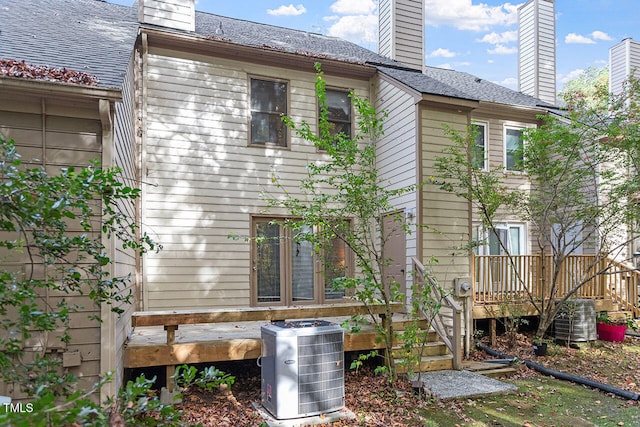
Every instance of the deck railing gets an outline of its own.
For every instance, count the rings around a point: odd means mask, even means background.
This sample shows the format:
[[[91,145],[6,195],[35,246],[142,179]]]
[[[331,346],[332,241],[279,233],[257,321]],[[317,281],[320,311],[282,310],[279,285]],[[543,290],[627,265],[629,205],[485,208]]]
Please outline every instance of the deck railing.
[[[427,283],[429,285],[430,297],[442,304],[440,308],[432,319],[432,315],[424,310],[420,309],[421,315],[431,322],[432,327],[447,346],[453,355],[453,369],[461,369],[462,359],[462,308],[451,296],[443,292],[441,288],[428,273],[422,263],[417,258],[412,258],[414,281],[416,287],[421,291]]]
[[[545,256],[543,260],[541,255],[472,255],[472,274],[474,285],[474,304],[496,304],[516,298],[527,298],[530,293],[535,299],[549,298],[554,274],[558,275],[555,298],[562,298],[569,294],[579,283],[585,282],[572,296],[576,298],[593,299],[610,299],[624,310],[633,312],[635,316],[640,316],[640,310],[638,298],[638,286],[640,282],[640,272],[631,267],[608,258],[592,255],[568,255],[562,264],[556,268],[552,254]]]

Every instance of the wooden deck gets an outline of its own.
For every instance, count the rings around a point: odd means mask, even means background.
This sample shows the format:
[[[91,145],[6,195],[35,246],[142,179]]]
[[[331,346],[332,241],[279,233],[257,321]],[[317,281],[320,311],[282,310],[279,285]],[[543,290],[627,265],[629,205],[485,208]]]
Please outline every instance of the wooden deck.
[[[609,258],[592,255],[569,255],[560,267],[554,289],[552,289],[554,266],[552,256],[530,255],[472,255],[471,259],[473,283],[473,317],[477,319],[497,317],[494,313],[500,313],[501,306],[517,304],[521,307],[527,315],[537,315],[529,302],[529,295],[537,300],[548,299],[551,294],[554,299],[560,299],[571,293],[578,284],[582,283],[577,292],[573,293],[572,298],[591,299],[595,301],[597,311],[627,311],[635,317],[640,317],[640,272],[633,266],[618,262]]]
[[[180,327],[175,333],[174,344],[168,344],[163,326],[153,326],[135,327],[126,344],[124,364],[124,368],[136,368],[173,365],[252,359],[258,358],[261,353],[261,326],[269,324],[269,321],[249,321],[247,322],[232,322],[185,325]],[[373,326],[365,326],[360,333],[345,332],[345,351],[355,351],[382,348],[381,344],[376,341],[376,334]],[[339,325],[349,317],[332,317],[323,319]],[[401,322],[401,316],[394,317],[394,322]]]
[[[173,381],[176,366],[183,364],[192,364],[251,359],[258,358],[262,352],[261,327],[272,321],[284,320],[317,319],[327,320],[339,324],[354,315],[368,315],[379,316],[381,321],[386,322],[388,310],[383,305],[365,306],[360,303],[327,305],[311,305],[287,307],[271,307],[154,311],[133,313],[132,318],[133,329],[125,345],[124,360],[125,369],[161,366],[166,367],[167,389],[172,392],[174,386]],[[345,352],[383,348],[377,337],[374,326],[363,326],[358,334],[345,331],[344,348]],[[390,307],[392,319],[398,329],[402,329],[402,322],[407,321],[402,314],[404,307],[401,303]]]

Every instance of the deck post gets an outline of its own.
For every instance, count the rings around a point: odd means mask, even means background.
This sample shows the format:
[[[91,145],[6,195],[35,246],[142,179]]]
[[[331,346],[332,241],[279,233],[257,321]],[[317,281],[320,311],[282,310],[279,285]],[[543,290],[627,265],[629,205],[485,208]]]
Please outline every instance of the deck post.
[[[494,348],[497,344],[497,334],[496,329],[497,323],[495,318],[490,318],[489,321],[489,336],[490,346]]]
[[[166,387],[170,394],[174,391],[175,381],[174,375],[175,375],[176,365],[166,365]],[[167,345],[173,345],[175,342],[175,333],[178,328],[178,325],[165,325],[164,328],[166,332],[167,338]]]

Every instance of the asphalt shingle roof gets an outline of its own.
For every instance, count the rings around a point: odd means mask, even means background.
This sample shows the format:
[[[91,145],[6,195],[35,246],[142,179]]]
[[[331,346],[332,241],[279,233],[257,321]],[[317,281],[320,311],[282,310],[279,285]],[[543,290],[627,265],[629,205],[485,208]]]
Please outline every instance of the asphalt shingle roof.
[[[138,28],[137,12],[134,8],[117,5],[98,0],[0,0],[0,58],[19,61],[24,60],[27,64],[45,66],[53,68],[65,68],[94,75],[98,78],[98,87],[120,88],[133,50]]]
[[[132,52],[139,25],[136,8],[117,5],[100,0],[0,0],[0,58],[22,60],[29,64],[53,67],[63,67],[95,75],[102,87],[120,87]],[[551,105],[535,98],[482,79],[467,73],[429,67],[424,74],[410,69],[398,62],[382,56],[358,45],[335,37],[225,17],[205,12],[196,12],[195,35],[248,46],[374,66],[381,72],[422,93],[465,99],[531,107]]]
[[[196,12],[196,34],[206,37],[215,37],[239,44],[249,46],[280,50],[291,53],[307,54],[311,53],[320,57],[361,64],[378,62],[392,66],[402,64],[379,55],[365,48],[350,42],[337,38],[314,33],[280,27],[243,20],[230,18],[202,12]]]
[[[471,74],[452,70],[432,67],[427,67],[424,74],[412,71],[398,69],[382,66],[378,66],[379,71],[388,75],[405,84],[420,93],[446,96],[463,99],[529,107],[543,107],[550,108],[552,105],[532,96],[524,94],[480,78]]]
[[[208,13],[196,12],[196,34],[205,37],[212,37],[247,46],[282,50],[287,52],[304,54],[311,53],[325,58],[376,66],[380,72],[388,75],[421,93],[445,96],[469,100],[533,107],[542,106],[551,108],[551,105],[536,98],[482,79],[467,73],[431,67],[427,67],[425,73],[410,69],[403,64],[380,55],[353,43],[333,37],[220,16]]]

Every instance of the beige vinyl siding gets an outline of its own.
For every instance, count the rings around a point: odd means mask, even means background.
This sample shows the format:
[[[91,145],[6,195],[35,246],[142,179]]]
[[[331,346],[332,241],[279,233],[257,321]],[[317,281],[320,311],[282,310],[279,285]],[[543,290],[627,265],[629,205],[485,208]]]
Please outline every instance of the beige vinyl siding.
[[[423,231],[422,248],[422,259],[426,262],[433,257],[439,260],[437,264],[430,265],[440,284],[446,288],[452,288],[454,279],[461,276],[466,276],[470,275],[469,257],[466,252],[454,249],[466,244],[469,239],[469,204],[464,200],[438,189],[436,185],[425,185],[422,190],[421,214],[422,224],[430,228]],[[461,132],[465,132],[468,124],[467,114],[456,110],[437,109],[429,106],[422,106],[420,112],[421,134],[422,176],[426,177],[435,176],[435,158],[443,155],[443,150],[448,146],[452,145],[452,141],[443,133],[443,122]]]
[[[67,99],[62,98],[52,99],[5,91],[2,98],[14,100],[10,102],[0,103],[0,132],[8,138],[15,140],[18,152],[23,155],[22,161],[32,167],[44,166],[48,172],[55,173],[63,167],[72,166],[85,166],[93,159],[99,159],[101,155],[101,125],[98,115],[97,101],[85,101],[71,98]],[[70,372],[80,377],[82,384],[92,385],[99,380],[100,364],[101,333],[99,323],[88,320],[89,316],[100,316],[100,311],[86,296],[52,293],[47,297],[49,305],[54,306],[58,300],[63,298],[71,304],[80,304],[84,307],[77,313],[71,314],[69,329],[71,340],[64,351],[80,351],[82,360],[81,366],[68,368]],[[12,396],[19,399],[26,397],[10,385],[0,383],[0,394]],[[30,270],[26,256],[20,260],[22,271]],[[44,270],[42,266],[35,266],[34,275],[42,277]],[[50,333],[49,342],[56,346],[62,345],[52,337],[56,335]],[[82,232],[77,225],[70,224],[70,232]],[[45,334],[34,332],[34,338],[44,338]]]
[[[261,191],[282,194],[271,182],[275,175],[290,193],[299,195],[299,182],[307,173],[305,167],[310,161],[322,160],[324,156],[310,143],[291,133],[287,148],[248,146],[249,103],[248,86],[250,77],[279,80],[286,78],[288,85],[290,114],[295,121],[307,120],[315,129],[317,108],[314,93],[314,71],[300,72],[230,60],[197,55],[188,56],[172,51],[153,48],[146,59],[148,65],[145,74],[146,98],[142,180],[144,196],[142,224],[145,231],[165,247],[159,254],[147,254],[143,260],[144,309],[250,306],[250,243],[244,238],[250,236],[251,216],[265,214],[266,203],[260,199]],[[328,85],[335,88],[355,89],[360,95],[368,96],[368,82],[334,77],[326,75]],[[240,237],[236,240],[228,238],[231,233]],[[271,214],[285,213],[272,209]]]
[[[140,188],[137,163],[137,150],[135,133],[136,125],[134,74],[133,57],[129,64],[122,88],[122,101],[115,103],[114,124],[114,165],[122,169],[122,177],[124,184],[134,188]],[[115,341],[112,345],[115,351],[113,391],[119,389],[123,384],[123,372],[124,344],[131,330],[131,314],[137,307],[137,302],[134,297],[130,304],[121,303],[117,305],[125,311],[120,315],[110,314],[113,320],[111,336]],[[128,286],[122,289],[121,294],[125,295],[131,292],[133,296],[137,296],[138,276],[136,269],[136,252],[130,249],[123,249],[121,240],[116,239],[113,245],[115,252],[114,256],[115,262],[113,273],[117,277],[129,277]],[[131,218],[136,218],[138,214],[136,201],[119,201],[117,208]]]
[[[516,128],[526,128],[536,126],[536,123],[531,121],[523,121],[523,117],[516,120],[506,120],[504,115],[500,116],[494,116],[486,114],[474,114],[472,119],[487,124],[489,169],[504,168],[504,135],[505,127]],[[530,189],[531,185],[527,175],[516,172],[505,172],[503,176],[505,184],[510,188],[526,191]],[[501,223],[522,223],[521,219],[517,216],[511,215],[502,210],[497,211],[495,221]],[[527,253],[531,253],[532,232],[531,228],[525,223],[525,231],[527,234],[525,239]],[[482,220],[476,211],[473,216],[473,222],[478,223]]]
[[[418,181],[417,158],[417,129],[416,124],[417,108],[412,94],[381,78],[376,93],[376,105],[378,111],[386,111],[388,115],[384,122],[384,136],[376,143],[377,165],[381,181],[391,189],[400,189],[416,185]],[[404,212],[417,211],[417,191],[415,189],[389,201],[395,208]],[[411,233],[406,236],[406,272],[412,271],[411,257],[417,256],[417,235],[415,227],[411,227]],[[411,290],[412,276],[407,273],[406,278],[407,289]],[[417,214],[414,218],[407,219],[409,224],[414,224],[418,218]]]

